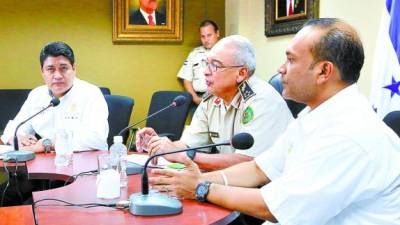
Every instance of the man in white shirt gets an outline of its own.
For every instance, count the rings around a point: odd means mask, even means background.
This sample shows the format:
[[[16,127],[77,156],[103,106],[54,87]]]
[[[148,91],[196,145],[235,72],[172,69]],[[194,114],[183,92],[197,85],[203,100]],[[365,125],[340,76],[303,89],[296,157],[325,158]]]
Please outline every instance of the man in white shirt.
[[[138,150],[145,148],[151,155],[175,150],[181,148],[193,147],[220,142],[231,139],[233,135],[243,132],[247,132],[253,135],[256,143],[247,151],[236,150],[230,146],[217,147],[218,154],[188,152],[188,154],[201,168],[209,171],[228,167],[238,163],[251,160],[270,147],[282,133],[293,118],[284,100],[274,88],[265,81],[255,76],[256,62],[254,48],[247,38],[237,35],[233,35],[221,39],[212,49],[207,56],[205,75],[208,90],[196,111],[189,127],[185,129],[180,140],[173,142],[166,138],[159,137],[151,128],[140,129],[136,136]],[[165,155],[168,160],[176,162],[182,162],[182,158],[186,157],[185,153],[180,154]]]
[[[193,102],[195,106],[199,105],[202,99],[202,95],[207,91],[207,87],[204,74],[205,68],[206,55],[217,42],[219,39],[219,29],[217,25],[214,21],[210,20],[205,20],[200,23],[199,29],[202,46],[197,47],[192,50],[180,69],[178,73],[178,77],[182,80],[185,90],[189,92],[192,96]]]
[[[108,133],[108,108],[103,95],[98,87],[76,78],[76,70],[73,50],[66,44],[62,42],[51,42],[42,49],[40,55],[41,71],[45,84],[32,90],[16,117],[8,123],[2,136],[1,141],[8,144],[13,144],[13,139],[16,126],[29,117],[42,109],[48,105],[53,97],[59,98],[60,102],[58,106],[49,108],[24,124],[18,130],[19,146],[24,149],[28,149],[37,152],[41,152],[45,150],[50,150],[54,148],[55,134],[58,130],[69,130],[73,132],[74,150],[78,151],[95,149],[106,150],[108,146],[106,141]],[[39,140],[35,135],[41,136]]]
[[[355,224],[372,225],[380,224],[391,225],[400,224],[400,138],[377,117],[370,104],[358,91],[356,85],[364,59],[363,46],[356,31],[349,25],[337,19],[322,18],[309,21],[296,35],[286,50],[287,60],[278,70],[282,75],[285,97],[308,105],[271,148],[250,162],[246,162],[223,170],[202,174],[193,162],[186,158],[186,170],[179,171],[167,170],[152,170],[153,174],[160,175],[149,179],[154,188],[164,190],[183,198],[209,202],[267,220],[266,224],[278,222],[282,225],[304,224],[311,225],[351,225]]]

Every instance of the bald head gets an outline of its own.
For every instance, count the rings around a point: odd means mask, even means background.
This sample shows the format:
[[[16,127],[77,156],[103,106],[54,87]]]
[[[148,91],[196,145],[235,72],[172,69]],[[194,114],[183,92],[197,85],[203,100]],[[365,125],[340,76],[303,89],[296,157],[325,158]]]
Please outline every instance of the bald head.
[[[349,84],[357,82],[364,60],[364,53],[362,43],[355,29],[348,24],[336,18],[321,18],[308,21],[304,26],[304,28],[317,29],[321,31],[321,38],[315,41],[315,42],[311,48],[311,52],[314,59],[314,64],[323,61],[330,61],[336,66],[340,74],[341,80]]]

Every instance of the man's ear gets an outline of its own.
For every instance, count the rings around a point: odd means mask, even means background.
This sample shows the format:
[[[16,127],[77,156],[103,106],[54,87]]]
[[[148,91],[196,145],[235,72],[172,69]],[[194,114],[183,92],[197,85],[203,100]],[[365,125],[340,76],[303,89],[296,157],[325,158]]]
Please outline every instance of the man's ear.
[[[318,75],[317,82],[321,84],[326,82],[332,78],[334,70],[334,66],[331,62],[327,61],[324,61],[320,63],[316,69],[320,71]]]
[[[238,72],[237,76],[236,80],[237,78],[237,83],[239,84],[245,80],[248,79],[249,75],[249,73],[248,68],[244,67],[242,67]]]

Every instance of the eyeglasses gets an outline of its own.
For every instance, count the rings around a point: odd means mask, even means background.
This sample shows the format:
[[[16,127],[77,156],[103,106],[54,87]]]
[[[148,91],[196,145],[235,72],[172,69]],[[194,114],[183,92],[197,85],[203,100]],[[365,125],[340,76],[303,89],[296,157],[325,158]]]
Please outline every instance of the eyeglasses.
[[[205,68],[209,68],[211,72],[217,72],[218,69],[235,68],[239,68],[245,66],[243,65],[233,65],[227,66],[221,65],[217,65],[211,62],[210,64],[209,62],[205,60],[203,61],[202,62]]]

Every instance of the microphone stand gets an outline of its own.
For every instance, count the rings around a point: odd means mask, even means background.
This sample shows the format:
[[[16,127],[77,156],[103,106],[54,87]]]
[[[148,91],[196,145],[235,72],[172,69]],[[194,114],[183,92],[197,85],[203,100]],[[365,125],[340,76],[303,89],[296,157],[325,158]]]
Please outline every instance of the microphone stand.
[[[16,128],[14,134],[13,142],[14,144],[14,148],[17,152],[19,150],[19,146],[18,141],[17,132],[20,127],[21,126],[31,119],[44,111],[53,106],[53,104],[49,104],[49,105],[41,110],[35,114],[31,116],[25,120],[20,123]]]
[[[164,194],[158,193],[149,193],[149,188],[147,170],[148,165],[152,159],[157,157],[166,155],[171,154],[184,152],[191,151],[196,151],[200,149],[213,147],[225,145],[230,145],[230,142],[221,142],[223,143],[211,144],[207,145],[198,147],[191,148],[178,150],[164,153],[156,154],[148,158],[144,165],[142,177],[142,192],[132,194],[129,198],[129,208],[130,212],[134,215],[148,216],[177,214],[182,212],[182,203],[177,199]]]
[[[51,107],[56,106],[59,104],[59,100],[55,98],[56,99],[52,99],[50,104],[46,107],[41,110],[28,118],[20,123],[16,128],[14,134],[13,142],[14,144],[14,150],[16,151],[13,151],[6,153],[4,158],[3,161],[10,161],[12,160],[16,162],[25,162],[31,160],[35,158],[35,153],[31,151],[25,150],[19,150],[19,146],[18,141],[17,132],[20,127],[21,126],[34,117]]]

